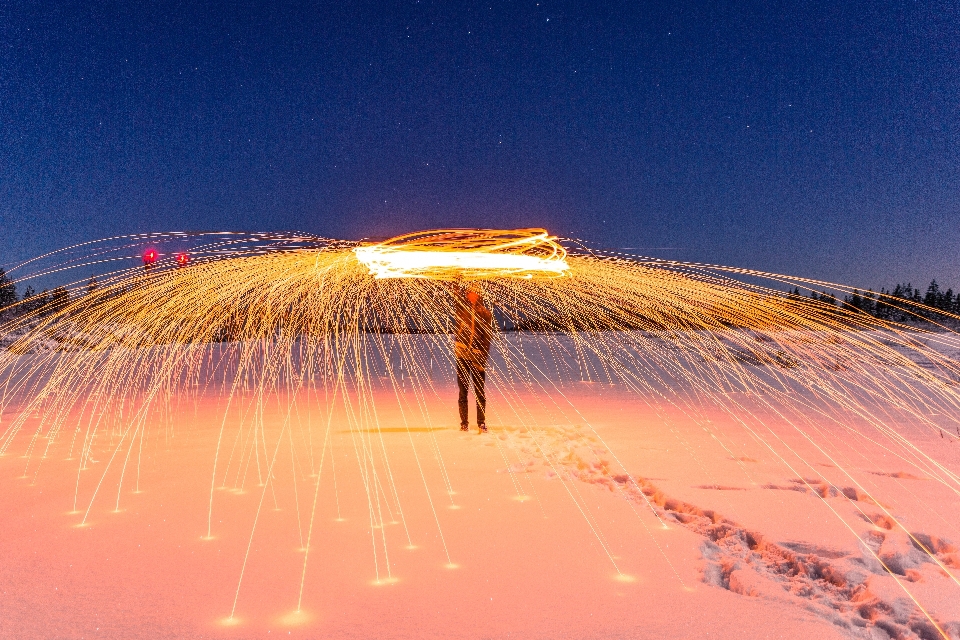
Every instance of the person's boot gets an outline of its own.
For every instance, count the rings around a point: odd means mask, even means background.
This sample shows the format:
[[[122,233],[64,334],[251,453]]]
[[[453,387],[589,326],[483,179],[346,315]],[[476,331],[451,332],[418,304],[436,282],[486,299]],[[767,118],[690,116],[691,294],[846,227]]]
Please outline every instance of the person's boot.
[[[488,431],[487,426],[483,423],[482,423],[478,425],[479,431],[479,433],[485,433]]]
[[[460,431],[466,432],[469,431],[469,427],[467,423],[462,423],[460,427]]]

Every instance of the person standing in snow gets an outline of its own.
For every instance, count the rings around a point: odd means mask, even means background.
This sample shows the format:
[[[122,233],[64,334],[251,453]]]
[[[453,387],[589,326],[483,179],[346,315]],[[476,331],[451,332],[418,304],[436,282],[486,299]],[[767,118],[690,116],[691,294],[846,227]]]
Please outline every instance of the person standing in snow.
[[[480,434],[487,431],[485,416],[486,405],[485,390],[485,368],[489,353],[493,330],[493,319],[491,311],[484,305],[479,292],[473,285],[466,287],[458,298],[454,318],[454,350],[459,394],[458,401],[461,431],[469,431],[467,395],[472,380],[477,408],[477,422]]]

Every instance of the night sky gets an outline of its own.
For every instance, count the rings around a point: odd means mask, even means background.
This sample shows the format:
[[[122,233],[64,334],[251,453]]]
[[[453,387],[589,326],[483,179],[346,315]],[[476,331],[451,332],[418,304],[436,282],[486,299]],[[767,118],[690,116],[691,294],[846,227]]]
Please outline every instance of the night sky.
[[[303,231],[338,238],[382,237],[429,227],[545,227],[560,235],[654,256],[741,266],[876,287],[903,281],[960,284],[960,11],[956,3],[815,3],[462,2],[290,3],[118,3],[14,2],[0,5],[0,266],[79,241],[126,233],[177,230]]]

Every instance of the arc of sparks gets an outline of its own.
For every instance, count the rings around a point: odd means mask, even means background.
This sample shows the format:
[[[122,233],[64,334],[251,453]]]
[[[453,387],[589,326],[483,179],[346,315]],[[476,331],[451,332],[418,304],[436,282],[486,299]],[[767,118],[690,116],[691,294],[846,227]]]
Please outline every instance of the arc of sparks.
[[[515,230],[455,229],[417,232],[396,237],[383,242],[355,247],[354,252],[357,258],[375,278],[472,279],[513,277],[526,279],[562,276],[568,272],[569,266],[566,261],[566,249],[544,229],[532,228]]]

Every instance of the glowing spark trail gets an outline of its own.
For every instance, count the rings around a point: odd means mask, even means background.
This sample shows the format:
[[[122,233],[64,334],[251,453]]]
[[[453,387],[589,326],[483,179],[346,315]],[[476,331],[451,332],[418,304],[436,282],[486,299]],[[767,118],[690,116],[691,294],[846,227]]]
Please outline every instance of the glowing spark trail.
[[[331,433],[347,433],[362,481],[377,583],[394,579],[387,525],[398,518],[406,532],[404,544],[413,549],[401,497],[407,488],[425,495],[449,567],[456,567],[429,484],[438,476],[451,498],[454,492],[437,439],[430,428],[415,442],[412,424],[432,425],[427,402],[453,371],[449,332],[462,287],[473,286],[494,311],[498,325],[487,379],[502,397],[497,417],[530,433],[538,456],[554,471],[614,567],[604,532],[558,452],[537,434],[532,403],[578,416],[567,391],[574,382],[601,382],[624,389],[662,415],[674,410],[701,422],[719,442],[723,436],[703,419],[705,407],[719,408],[790,470],[803,462],[800,453],[772,430],[769,415],[826,454],[824,438],[810,416],[841,426],[853,447],[866,442],[883,448],[959,496],[960,476],[911,441],[903,424],[956,440],[960,430],[960,364],[942,351],[960,349],[957,333],[933,331],[905,321],[931,310],[909,302],[882,298],[898,319],[880,319],[854,309],[777,290],[782,285],[850,292],[840,285],[711,265],[664,261],[592,251],[541,230],[460,230],[423,231],[376,243],[354,243],[302,235],[262,234],[155,234],[117,238],[66,248],[7,271],[21,282],[80,273],[71,284],[8,308],[0,333],[0,454],[21,446],[28,467],[39,464],[61,439],[79,452],[74,510],[85,517],[119,465],[116,510],[128,465],[137,464],[160,415],[170,418],[172,400],[220,393],[226,400],[211,463],[205,539],[215,539],[215,495],[220,488],[241,492],[250,481],[260,486],[259,506],[276,499],[283,465],[310,488],[304,510],[295,483],[298,534],[304,549],[297,610],[306,598],[307,559],[315,542],[321,471],[327,458],[340,509]],[[398,487],[377,401],[394,401],[416,463],[418,487]],[[621,468],[620,493],[639,496],[638,519],[652,511],[666,528],[666,510],[635,476]],[[323,434],[293,419],[300,397],[324,410]],[[263,416],[272,402],[281,404],[282,429],[269,429]],[[96,455],[107,461],[98,479],[85,481]],[[926,552],[960,588],[960,583],[933,551]],[[934,626],[947,637],[915,597],[910,596]],[[252,530],[240,574],[252,553]],[[830,458],[851,479],[853,470]],[[242,598],[238,581],[233,610]],[[512,479],[522,500],[520,476]]]
[[[367,267],[375,278],[418,278],[441,279],[466,278],[472,279],[513,277],[528,278],[547,276],[560,276],[570,269],[565,260],[566,250],[543,229],[525,229],[506,231],[460,229],[420,232],[397,237],[382,243],[361,246],[354,249],[359,261]]]

